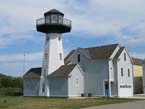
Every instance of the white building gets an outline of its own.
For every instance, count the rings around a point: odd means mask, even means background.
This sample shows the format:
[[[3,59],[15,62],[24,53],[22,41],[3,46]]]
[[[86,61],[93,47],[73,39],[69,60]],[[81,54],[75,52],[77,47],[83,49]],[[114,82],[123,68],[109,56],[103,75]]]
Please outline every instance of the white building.
[[[123,47],[121,47],[117,44],[113,44],[115,45],[109,45],[97,47],[89,48],[80,48],[76,50],[73,50],[65,59],[65,61],[66,63],[71,62],[77,64],[79,64],[82,69],[85,73],[84,80],[84,93],[92,93],[93,96],[105,96],[103,95],[110,96],[121,96],[119,97],[128,96],[133,96],[133,77],[132,64],[132,60],[129,55],[127,49]]]
[[[101,46],[97,47],[87,48],[81,48],[71,51],[65,59],[63,59],[63,49],[62,44],[61,33],[70,32],[71,27],[71,23],[68,19],[67,21],[62,17],[65,15],[57,10],[53,9],[44,14],[45,18],[37,20],[37,31],[46,33],[45,49],[43,59],[43,63],[42,68],[33,68],[28,71],[24,76],[24,96],[45,96],[62,97],[81,96],[82,93],[86,95],[90,94],[93,96],[118,96],[122,97],[133,96],[133,80],[132,61],[126,48],[121,47],[117,44]]]
[[[89,48],[80,48],[76,50],[71,51],[65,59],[65,61],[66,65],[63,65],[58,69],[49,75],[48,74],[47,81],[48,85],[47,83],[48,88],[46,89],[44,84],[40,88],[41,69],[39,68],[33,68],[25,74],[24,79],[24,96],[40,96],[40,93],[40,91],[45,94],[41,96],[51,96],[64,97],[79,96],[83,93],[87,95],[90,93],[94,96],[118,96],[122,97],[133,96],[133,78],[132,65],[132,61],[130,57],[126,48],[122,47],[121,47],[117,44],[112,44],[114,45],[109,45],[97,47]]]

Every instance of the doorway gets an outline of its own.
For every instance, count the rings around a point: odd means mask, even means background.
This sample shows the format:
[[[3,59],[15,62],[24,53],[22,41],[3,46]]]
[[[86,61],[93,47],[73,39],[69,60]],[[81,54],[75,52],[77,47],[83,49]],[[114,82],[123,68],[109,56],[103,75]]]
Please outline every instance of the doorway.
[[[104,94],[105,96],[109,96],[109,82],[107,81],[105,81],[104,86],[105,86],[104,89],[105,89]]]

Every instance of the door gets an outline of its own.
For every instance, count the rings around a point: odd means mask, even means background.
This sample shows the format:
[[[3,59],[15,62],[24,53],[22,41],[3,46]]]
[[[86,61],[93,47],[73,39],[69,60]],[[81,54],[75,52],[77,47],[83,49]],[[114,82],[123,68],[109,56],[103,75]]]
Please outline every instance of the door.
[[[104,88],[105,90],[105,94],[103,95],[108,96],[109,96],[109,82],[107,81],[105,81],[104,85],[105,83],[104,87],[105,86]]]

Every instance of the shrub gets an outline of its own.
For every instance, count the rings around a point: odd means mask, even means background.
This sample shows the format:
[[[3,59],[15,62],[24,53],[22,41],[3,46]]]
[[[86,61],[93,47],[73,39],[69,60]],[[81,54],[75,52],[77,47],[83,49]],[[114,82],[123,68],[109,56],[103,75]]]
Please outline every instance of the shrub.
[[[22,88],[13,88],[7,87],[9,88],[1,88],[0,91],[1,91],[0,95],[3,96],[22,96],[23,95],[23,91]]]

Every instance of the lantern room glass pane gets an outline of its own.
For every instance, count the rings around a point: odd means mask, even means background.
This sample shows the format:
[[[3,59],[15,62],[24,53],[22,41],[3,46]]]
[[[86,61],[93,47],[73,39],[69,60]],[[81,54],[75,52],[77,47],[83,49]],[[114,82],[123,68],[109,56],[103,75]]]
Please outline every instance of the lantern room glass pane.
[[[51,23],[57,23],[57,15],[51,15]]]
[[[46,16],[46,20],[45,18],[46,24],[49,23],[50,23],[50,16]]]
[[[58,19],[58,23],[62,23],[62,19],[63,20],[61,15],[59,15]]]

